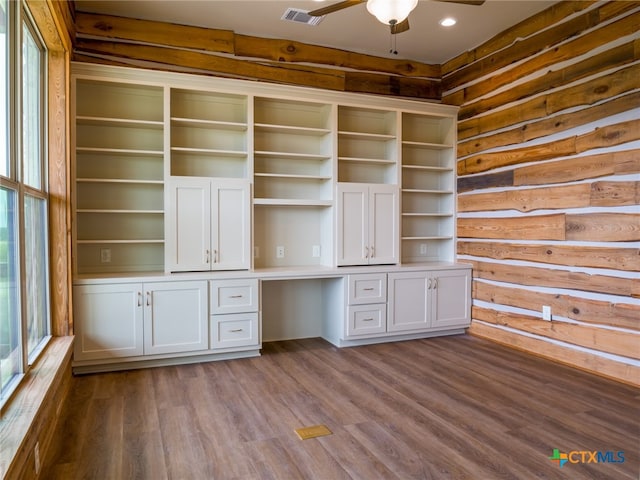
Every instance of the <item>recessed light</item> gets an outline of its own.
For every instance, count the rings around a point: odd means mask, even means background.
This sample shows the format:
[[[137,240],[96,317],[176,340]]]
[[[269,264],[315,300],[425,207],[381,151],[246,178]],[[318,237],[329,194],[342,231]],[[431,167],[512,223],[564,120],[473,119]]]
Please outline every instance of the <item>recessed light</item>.
[[[448,17],[441,19],[439,23],[441,26],[448,27],[455,25],[457,23],[456,19],[455,19],[451,17]]]

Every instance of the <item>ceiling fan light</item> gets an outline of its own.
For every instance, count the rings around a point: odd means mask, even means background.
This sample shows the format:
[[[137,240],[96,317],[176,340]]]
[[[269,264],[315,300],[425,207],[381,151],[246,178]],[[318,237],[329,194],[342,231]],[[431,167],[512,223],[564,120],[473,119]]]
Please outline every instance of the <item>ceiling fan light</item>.
[[[367,10],[373,15],[382,23],[388,25],[392,25],[404,21],[412,10],[416,7],[418,0],[367,0]]]

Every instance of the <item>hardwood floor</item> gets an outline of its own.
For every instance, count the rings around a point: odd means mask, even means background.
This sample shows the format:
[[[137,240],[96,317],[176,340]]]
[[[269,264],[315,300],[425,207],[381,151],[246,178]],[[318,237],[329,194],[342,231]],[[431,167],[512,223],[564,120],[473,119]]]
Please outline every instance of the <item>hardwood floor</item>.
[[[640,394],[639,390],[468,336],[455,336],[354,348],[337,349],[320,339],[268,343],[259,358],[75,377],[52,450],[44,465],[42,478],[51,479],[406,479],[637,479],[640,472]],[[621,460],[617,452],[623,452],[624,462],[567,463],[561,468],[549,458],[555,449],[567,454],[573,451],[601,451],[605,460]],[[334,434],[300,441],[294,429],[324,423]],[[581,460],[581,454],[571,454],[571,460]]]

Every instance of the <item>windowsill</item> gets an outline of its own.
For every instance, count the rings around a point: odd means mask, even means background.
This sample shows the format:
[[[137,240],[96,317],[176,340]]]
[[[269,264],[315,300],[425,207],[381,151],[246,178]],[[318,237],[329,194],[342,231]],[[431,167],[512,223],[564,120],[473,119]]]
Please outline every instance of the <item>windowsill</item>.
[[[67,364],[70,370],[70,361],[72,352],[73,336],[52,338],[45,350],[26,376],[22,380],[21,384],[2,410],[0,428],[0,478],[3,478],[34,427],[41,412],[41,408],[50,393],[52,388],[66,372],[62,369]]]

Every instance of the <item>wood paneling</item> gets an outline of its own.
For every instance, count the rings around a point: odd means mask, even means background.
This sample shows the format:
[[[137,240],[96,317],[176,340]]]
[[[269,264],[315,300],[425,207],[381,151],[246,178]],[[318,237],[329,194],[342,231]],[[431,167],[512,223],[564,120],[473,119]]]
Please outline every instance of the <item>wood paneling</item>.
[[[441,95],[440,66],[405,60],[396,60],[285,40],[260,38],[236,34],[232,31],[207,29],[174,24],[77,12],[77,38],[74,58],[79,59],[91,55],[98,55],[102,63],[126,63],[130,65],[174,71],[193,69],[196,73],[254,79],[336,90],[439,100]]]
[[[635,292],[640,291],[640,278],[616,277],[608,275],[591,274],[561,269],[523,266],[516,268],[508,264],[474,260],[464,262],[473,265],[473,274],[474,278],[496,281],[514,284],[547,287],[603,293],[628,297],[636,296]]]
[[[636,330],[640,330],[640,305],[625,304],[587,298],[582,298],[562,293],[546,293],[524,288],[516,288],[477,281],[473,282],[474,298],[487,302],[540,312],[543,305],[549,305],[558,316],[578,321],[602,325],[607,325]]]
[[[566,4],[542,12],[513,28],[524,34],[499,48],[499,37],[473,51],[484,53],[471,65],[443,65],[443,101],[461,106],[458,153],[458,254],[475,266],[473,321],[469,332],[593,371],[605,370],[627,382],[632,371],[624,357],[637,359],[640,298],[640,248],[639,180],[640,94],[638,88],[640,48],[640,2],[611,1],[579,6]],[[554,322],[539,320],[542,305],[552,306]]]
[[[635,12],[598,28],[592,29],[585,34],[576,36],[571,40],[547,49],[542,53],[531,56],[528,60],[526,55],[521,55],[516,51],[511,63],[524,59],[517,67],[497,72],[495,68],[490,71],[477,72],[476,79],[491,73],[491,82],[478,82],[465,87],[463,96],[465,103],[489,94],[500,88],[513,83],[534,73],[591,52],[601,46],[637,32],[640,13]],[[611,2],[620,5],[629,10],[637,8],[639,2],[631,1]],[[454,86],[450,75],[443,74],[443,88],[445,92]],[[444,103],[453,103],[446,93],[443,97]],[[535,21],[536,16],[526,21]],[[456,95],[456,100],[461,95]],[[545,15],[544,11],[539,15]]]
[[[576,345],[602,351],[635,359],[640,359],[640,351],[637,346],[640,341],[640,335],[630,335],[626,332],[618,330],[604,329],[594,326],[582,324],[570,324],[561,322],[545,321],[535,316],[498,311],[479,307],[473,307],[473,317],[486,322],[504,326]]]
[[[636,248],[615,247],[615,248],[585,246],[581,245],[539,244],[528,244],[506,243],[476,241],[472,242],[459,241],[457,250],[459,255],[466,255],[506,260],[520,260],[557,265],[599,268],[628,271],[640,271],[640,249]]]

